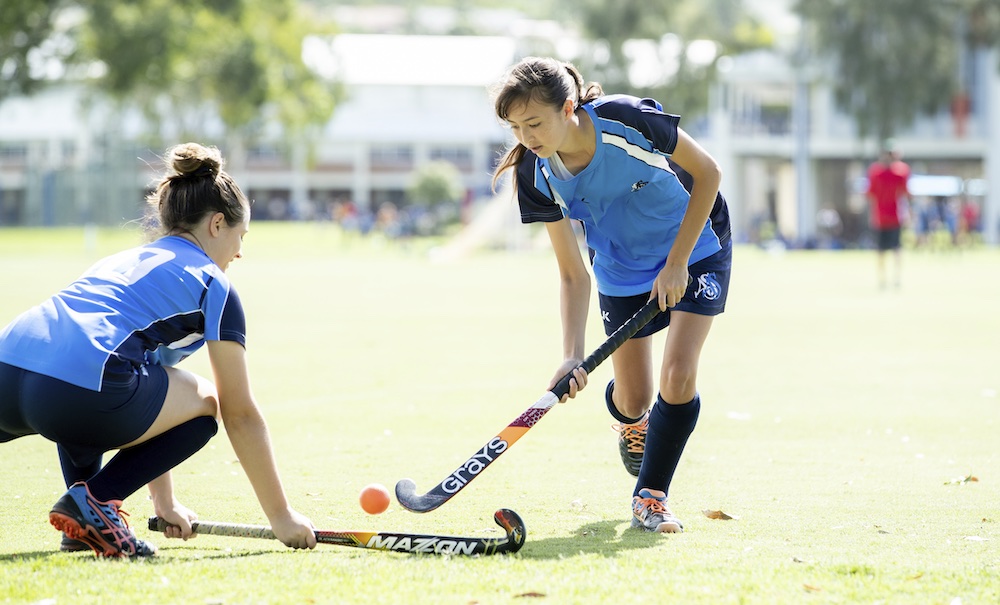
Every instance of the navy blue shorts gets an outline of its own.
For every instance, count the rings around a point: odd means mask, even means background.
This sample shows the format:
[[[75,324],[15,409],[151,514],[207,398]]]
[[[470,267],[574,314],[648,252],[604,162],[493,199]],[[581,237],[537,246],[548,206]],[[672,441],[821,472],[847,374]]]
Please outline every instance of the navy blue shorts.
[[[876,246],[878,251],[895,250],[901,247],[901,228],[888,228],[886,229],[876,229]]]
[[[168,385],[168,376],[164,367],[156,365],[146,366],[143,373],[122,377],[114,382],[106,378],[101,392],[87,389],[47,376],[0,363],[0,443],[23,436],[37,434],[62,445],[77,466],[86,466],[106,452],[138,438],[153,424],[165,401]]]
[[[723,249],[713,255],[691,265],[689,271],[692,281],[682,299],[673,307],[657,315],[632,338],[638,338],[649,336],[667,327],[670,322],[671,311],[681,311],[710,316],[721,314],[724,310],[728,294],[732,262],[732,245],[726,245]],[[616,297],[599,294],[599,300],[605,332],[609,336],[637,312],[649,299],[649,292],[639,295],[623,297]]]

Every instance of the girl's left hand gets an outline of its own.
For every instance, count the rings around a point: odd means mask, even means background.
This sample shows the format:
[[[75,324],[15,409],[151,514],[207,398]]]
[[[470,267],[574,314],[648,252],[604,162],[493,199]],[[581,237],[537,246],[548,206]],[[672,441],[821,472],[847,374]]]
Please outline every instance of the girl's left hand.
[[[684,296],[690,281],[690,277],[686,266],[672,267],[668,265],[659,272],[653,285],[649,300],[657,300],[661,311],[674,307]]]
[[[192,530],[192,523],[197,520],[197,514],[191,510],[174,500],[171,506],[162,510],[154,507],[154,512],[157,516],[166,521],[168,525],[164,532],[165,537],[170,538],[179,538],[186,540],[196,536]]]

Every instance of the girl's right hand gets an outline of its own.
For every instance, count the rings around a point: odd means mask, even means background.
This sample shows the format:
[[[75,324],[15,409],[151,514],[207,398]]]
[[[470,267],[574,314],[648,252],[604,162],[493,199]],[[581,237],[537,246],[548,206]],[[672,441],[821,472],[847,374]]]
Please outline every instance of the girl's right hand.
[[[588,379],[588,372],[579,366],[583,363],[583,360],[575,359],[567,359],[559,368],[550,383],[548,388],[552,389],[566,374],[572,370],[573,376],[569,383],[569,392],[560,399],[560,403],[565,403],[568,399],[573,398],[587,385]]]
[[[272,521],[272,529],[277,539],[290,548],[302,549],[306,548],[313,549],[317,544],[314,527],[309,519],[292,509],[288,509],[287,514],[280,519]]]

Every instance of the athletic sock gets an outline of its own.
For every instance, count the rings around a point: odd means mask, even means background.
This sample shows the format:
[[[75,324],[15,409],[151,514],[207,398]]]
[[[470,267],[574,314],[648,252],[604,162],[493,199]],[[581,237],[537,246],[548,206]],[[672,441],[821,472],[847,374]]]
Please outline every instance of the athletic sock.
[[[628,425],[635,424],[642,420],[644,415],[637,418],[629,418],[620,412],[615,405],[613,401],[614,379],[612,379],[607,385],[605,394],[606,402],[609,412],[613,417],[621,423]]]
[[[218,423],[214,417],[204,416],[195,418],[173,428],[143,443],[120,451],[87,483],[92,495],[100,501],[123,500],[148,483],[172,469],[202,448],[218,432]]]
[[[98,456],[96,460],[89,464],[84,466],[78,466],[74,464],[71,458],[61,445],[57,444],[58,454],[63,477],[67,488],[79,481],[87,481],[101,470],[103,456]]]
[[[693,400],[685,404],[672,405],[665,402],[661,395],[657,395],[657,400],[650,412],[643,460],[637,480],[634,496],[643,488],[650,488],[667,492],[687,441],[696,426],[700,410],[700,396],[696,394]]]

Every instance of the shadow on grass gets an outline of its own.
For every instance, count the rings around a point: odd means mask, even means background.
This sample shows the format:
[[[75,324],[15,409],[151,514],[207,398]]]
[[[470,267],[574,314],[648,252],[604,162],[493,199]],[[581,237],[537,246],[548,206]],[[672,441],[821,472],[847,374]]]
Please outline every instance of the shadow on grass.
[[[532,539],[530,533],[524,546],[515,556],[520,558],[540,560],[549,559],[562,559],[582,555],[597,555],[612,558],[625,551],[653,548],[663,544],[667,538],[662,535],[626,529],[620,533],[618,527],[624,524],[618,519],[583,524],[569,536],[538,539]],[[236,559],[261,556],[284,552],[279,549],[258,549],[254,550],[206,548],[193,544],[168,544],[154,556],[143,560],[142,563],[154,565],[213,560]],[[57,551],[37,551],[33,552],[0,555],[0,563],[52,558],[104,561],[90,553],[64,553]]]
[[[283,551],[277,550],[261,550],[207,549],[192,545],[170,546],[160,550],[157,555],[141,560],[147,564],[176,563],[183,561],[199,561],[219,559],[231,559],[251,557],[272,554]],[[94,556],[93,552],[79,552],[67,553],[56,550],[38,551],[0,555],[0,563],[12,563],[51,558],[67,560],[77,559],[81,560],[94,561],[116,560]]]
[[[581,525],[571,536],[548,538],[533,540],[529,534],[524,546],[516,555],[521,558],[534,559],[563,559],[579,555],[596,555],[612,557],[624,551],[652,548],[662,544],[666,538],[661,534],[629,530],[619,533],[617,527],[622,525],[622,521],[608,520]]]

